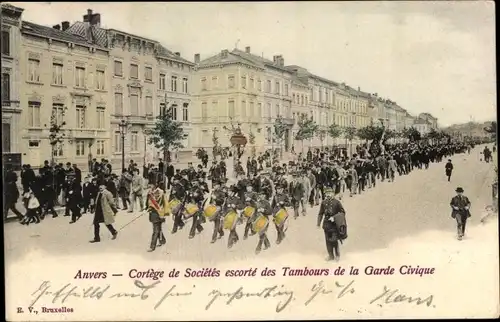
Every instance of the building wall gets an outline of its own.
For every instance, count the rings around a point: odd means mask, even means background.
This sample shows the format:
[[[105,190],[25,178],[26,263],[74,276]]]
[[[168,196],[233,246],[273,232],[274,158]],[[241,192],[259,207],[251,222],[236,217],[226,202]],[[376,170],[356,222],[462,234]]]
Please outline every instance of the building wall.
[[[312,116],[315,111],[313,107],[310,103],[309,94],[310,96],[310,91],[308,86],[304,84],[300,83],[292,83],[292,118],[294,122],[292,128],[291,132],[292,144],[295,151],[300,151],[301,147],[301,142],[294,139],[299,129],[298,123],[302,115]]]
[[[429,124],[414,124],[414,127],[419,131],[421,135],[425,135],[425,134],[429,133],[431,128]]]
[[[110,82],[108,65],[109,59],[107,52],[64,42],[23,34],[21,43],[20,66],[20,101],[23,108],[22,121],[23,126],[20,132],[20,149],[23,154],[23,163],[28,163],[35,167],[42,165],[45,160],[51,160],[51,147],[49,139],[49,130],[54,108],[66,110],[64,118],[58,117],[58,123],[67,122],[64,127],[65,139],[63,143],[56,147],[55,162],[74,162],[86,169],[91,150],[94,157],[106,157],[109,150],[109,98]],[[103,89],[97,89],[97,72],[104,72]],[[77,69],[82,72],[81,77],[77,77]],[[55,70],[55,65],[62,69]],[[93,143],[93,150],[88,146]],[[99,121],[99,115],[104,116]],[[99,152],[95,149],[99,145]]]
[[[291,100],[292,92],[290,75],[270,69],[263,69],[241,64],[229,64],[219,68],[199,68],[194,77],[193,86],[196,93],[195,100],[196,111],[193,116],[195,142],[193,146],[211,149],[213,145],[212,138],[215,127],[220,144],[225,147],[229,147],[231,132],[222,128],[225,126],[231,129],[231,121],[235,126],[239,123],[244,134],[248,139],[250,131],[255,137],[255,144],[258,153],[274,146],[268,133],[269,128],[272,132],[272,127],[278,115],[282,116],[287,122],[292,123]],[[230,88],[229,83],[230,77],[234,77],[234,85]],[[277,91],[276,82],[279,82],[279,94]],[[270,81],[271,87],[268,91],[268,81]],[[234,105],[234,110],[229,107]],[[252,145],[249,141],[248,146]]]
[[[112,136],[111,162],[117,167],[121,167],[122,151],[120,129],[119,124],[123,118],[128,122],[125,138],[125,146],[126,164],[132,160],[140,164],[152,162],[156,162],[158,158],[163,158],[163,153],[149,144],[146,131],[154,126],[156,119],[166,100],[168,106],[173,106],[175,110],[174,117],[183,124],[188,137],[183,143],[185,148],[176,153],[189,159],[192,155],[192,131],[191,116],[193,109],[190,95],[192,83],[191,77],[192,69],[190,65],[158,57],[154,50],[157,43],[153,41],[111,30],[109,37],[113,39],[110,55],[110,59],[112,87],[112,100],[113,104],[110,129]],[[186,109],[183,104],[188,104]],[[137,109],[134,107],[138,103]]]
[[[2,53],[1,58],[2,68],[2,152],[7,152],[18,153],[22,152],[21,147],[21,138],[19,134],[23,126],[21,119],[21,115],[22,109],[20,103],[20,92],[21,88],[20,69],[21,45],[21,37],[20,28],[22,9],[14,8],[20,12],[17,14],[12,14],[11,10],[4,10],[4,6],[2,6],[1,26],[2,30],[2,37],[5,34],[9,42],[1,44],[8,50]],[[4,95],[3,90],[8,91],[8,95]]]

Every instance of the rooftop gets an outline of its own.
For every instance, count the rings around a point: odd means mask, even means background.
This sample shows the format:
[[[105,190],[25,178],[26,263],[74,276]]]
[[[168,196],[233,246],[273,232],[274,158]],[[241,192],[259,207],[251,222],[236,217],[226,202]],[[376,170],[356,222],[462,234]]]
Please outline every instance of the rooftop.
[[[55,29],[51,27],[41,25],[26,21],[22,21],[21,32],[36,35],[42,37],[47,38],[84,45],[87,46],[94,44],[90,41],[89,41],[84,37],[59,30]],[[101,46],[97,45],[100,47],[104,47],[106,46]]]

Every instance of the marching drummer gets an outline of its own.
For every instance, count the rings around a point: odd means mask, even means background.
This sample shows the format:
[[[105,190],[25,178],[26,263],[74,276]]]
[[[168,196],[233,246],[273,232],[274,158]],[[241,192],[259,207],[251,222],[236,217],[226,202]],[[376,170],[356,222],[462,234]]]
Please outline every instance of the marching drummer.
[[[153,226],[153,231],[149,252],[155,251],[158,242],[158,246],[166,245],[166,239],[162,231],[162,225],[165,221],[164,214],[165,201],[163,189],[162,191],[159,186],[155,186],[154,184],[149,184],[149,190],[147,194],[147,210],[149,214],[149,220]]]
[[[253,189],[252,185],[248,184],[246,188],[245,199],[245,205],[246,207],[250,207],[256,210],[257,206],[258,195],[253,191]],[[252,225],[256,217],[256,211],[255,211],[253,215],[249,218],[247,218],[247,221],[245,227],[244,235],[243,239],[247,239],[248,237],[249,232],[251,231]],[[254,234],[253,230],[252,232],[252,236]],[[248,209],[250,208],[245,208]]]
[[[237,221],[237,211],[238,205],[240,202],[239,198],[236,196],[229,196],[228,195],[225,209],[222,210],[226,217],[233,213],[234,217],[232,220]],[[239,241],[239,237],[236,230],[236,223],[232,222],[230,222],[229,232],[228,245],[227,247],[230,248]]]
[[[273,207],[274,205],[273,215],[275,218],[275,225],[277,232],[277,239],[276,244],[280,244],[285,237],[284,226],[284,222],[276,223],[276,217],[281,210],[285,210],[286,211],[285,207],[290,206],[290,200],[288,196],[284,191],[283,186],[277,186],[276,194],[273,200]]]
[[[264,216],[269,224],[269,218],[272,214],[272,209],[270,204],[265,194],[260,194],[259,199],[257,205],[257,211],[259,215]],[[256,254],[260,253],[262,249],[262,245],[264,244],[264,250],[267,250],[271,245],[269,240],[267,236],[268,225],[262,227],[259,231],[255,231],[259,234],[259,239],[256,250]],[[257,221],[260,219],[258,218],[255,220]]]
[[[202,223],[203,201],[205,200],[204,195],[204,191],[197,185],[195,185],[189,194],[187,198],[190,203],[195,203],[198,207],[198,211],[192,216],[192,220],[193,220],[189,235],[189,239],[194,238],[196,230],[200,233],[203,231],[203,226],[200,224]]]
[[[222,188],[219,181],[214,181],[214,190],[212,193],[212,197],[209,204],[214,204],[219,208],[218,213],[214,216],[216,216],[213,221],[214,223],[214,228],[211,243],[215,243],[218,238],[223,238],[224,234],[223,228],[221,222],[221,217],[223,214],[223,206],[227,197],[227,194]]]
[[[181,183],[180,179],[174,177],[172,188],[170,194],[170,199],[176,199],[180,201],[184,204],[186,200],[187,195],[186,191],[184,187]],[[172,213],[174,222],[172,230],[172,234],[176,233],[178,229],[180,229],[184,228],[184,223],[182,219],[182,215],[181,211],[177,211],[179,212],[173,214]]]

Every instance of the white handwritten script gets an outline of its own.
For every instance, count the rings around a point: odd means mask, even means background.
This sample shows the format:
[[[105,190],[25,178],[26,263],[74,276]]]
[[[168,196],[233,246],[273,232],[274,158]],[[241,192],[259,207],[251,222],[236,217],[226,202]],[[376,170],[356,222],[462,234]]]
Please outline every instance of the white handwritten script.
[[[326,283],[322,281],[313,284],[308,291],[303,291],[298,294],[291,289],[284,285],[271,285],[255,289],[245,286],[230,286],[223,289],[196,289],[196,285],[182,289],[175,284],[163,285],[162,281],[156,281],[150,284],[145,284],[139,280],[134,280],[129,291],[115,292],[111,284],[83,287],[68,283],[64,285],[54,285],[49,281],[43,281],[31,294],[30,303],[22,303],[32,307],[39,305],[67,305],[76,300],[95,300],[100,301],[129,299],[151,303],[151,309],[156,310],[174,298],[181,299],[200,294],[206,297],[206,302],[199,303],[207,311],[216,306],[229,306],[238,301],[244,301],[251,298],[275,302],[275,311],[279,313],[293,305],[309,306],[320,297],[328,297],[339,300],[349,298],[356,301],[357,290],[354,279],[347,283],[334,282]],[[384,286],[381,290],[370,289],[374,296],[370,296],[367,305],[411,305],[417,307],[435,307],[434,295],[419,296],[406,294],[400,289]]]

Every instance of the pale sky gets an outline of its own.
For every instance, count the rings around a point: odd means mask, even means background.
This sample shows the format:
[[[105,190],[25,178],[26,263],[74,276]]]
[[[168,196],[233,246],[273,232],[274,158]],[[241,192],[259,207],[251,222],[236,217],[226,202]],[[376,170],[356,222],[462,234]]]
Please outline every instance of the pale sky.
[[[470,121],[471,116],[478,122],[496,120],[496,84],[494,3],[483,1],[465,2],[339,2],[185,3],[87,3],[83,2],[69,3],[11,3],[24,9],[23,19],[39,24],[51,26],[65,20],[72,22],[81,21],[88,8],[101,15],[102,27],[116,29],[160,41],[166,47],[192,61],[195,53],[201,53],[201,60],[225,49],[233,49],[238,41],[238,49],[250,45],[252,52],[272,59],[273,55],[282,54],[286,65],[299,65],[320,76],[361,89],[395,101],[413,115],[423,112],[429,112],[438,118],[441,126]]]

